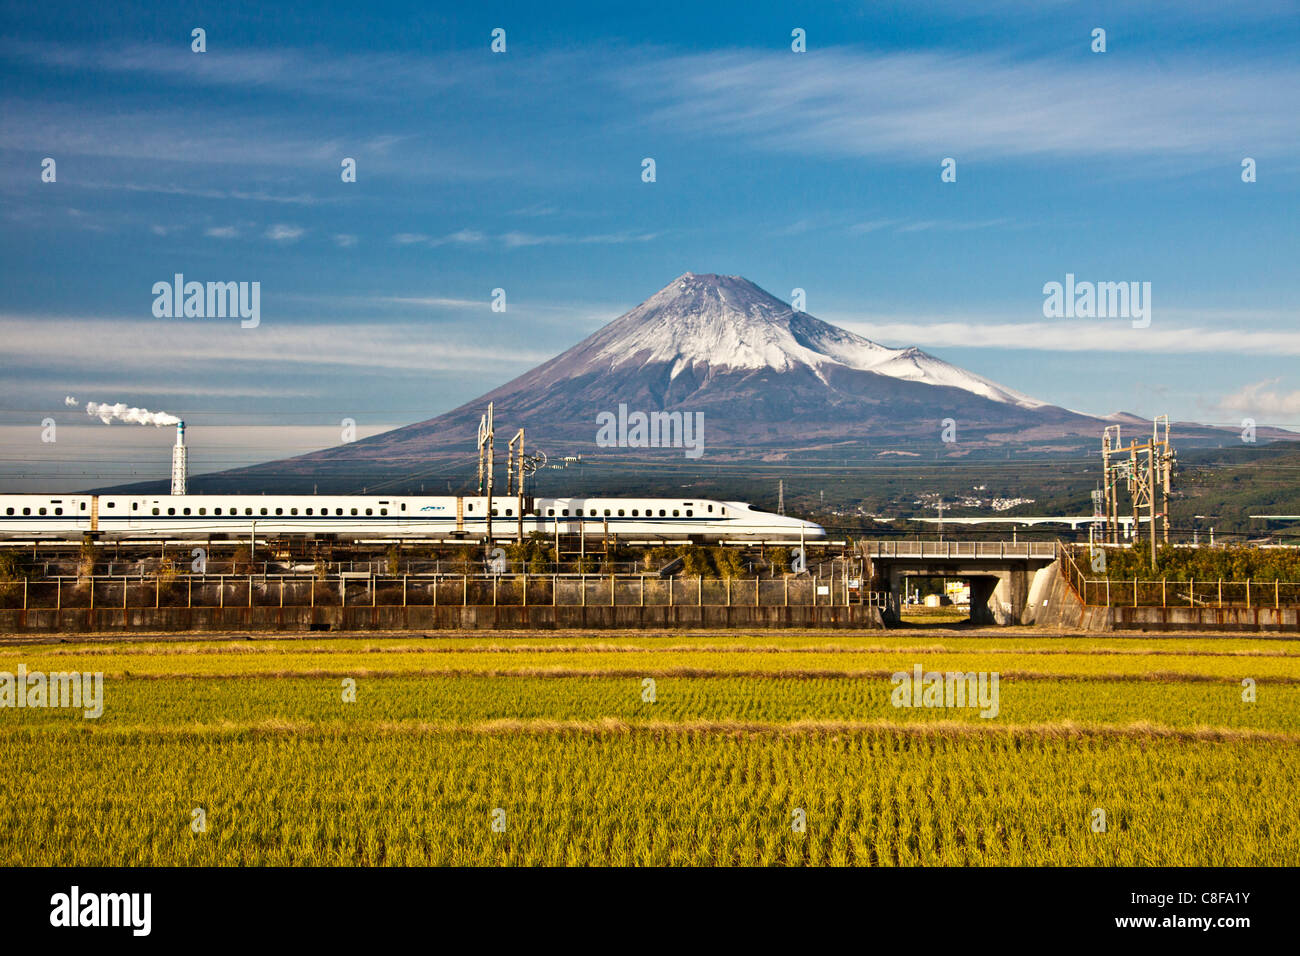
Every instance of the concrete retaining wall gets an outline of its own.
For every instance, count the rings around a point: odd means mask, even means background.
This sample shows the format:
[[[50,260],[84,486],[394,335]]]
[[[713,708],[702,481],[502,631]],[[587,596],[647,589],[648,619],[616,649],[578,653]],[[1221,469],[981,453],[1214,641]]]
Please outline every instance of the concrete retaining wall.
[[[48,632],[59,633],[122,631],[351,631],[421,629],[533,629],[848,628],[884,628],[879,608],[864,606],[618,606],[423,606],[399,607],[298,607],[63,609],[0,610],[0,633]]]
[[[1047,628],[1093,631],[1134,630],[1211,632],[1216,631],[1300,631],[1300,608],[1227,608],[1199,607],[1195,608],[1125,607],[1085,607],[1069,587],[1056,562],[1036,574],[1022,619],[1025,623]]]

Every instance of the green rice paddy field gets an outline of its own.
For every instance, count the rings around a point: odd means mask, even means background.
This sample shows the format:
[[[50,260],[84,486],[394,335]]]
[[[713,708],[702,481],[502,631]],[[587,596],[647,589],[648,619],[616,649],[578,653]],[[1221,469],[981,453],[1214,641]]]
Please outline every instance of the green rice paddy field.
[[[73,709],[0,708],[0,865],[530,864],[775,865],[1294,865],[1300,862],[1300,641],[1250,637],[1046,636],[993,629],[981,632],[780,634],[598,633],[132,641],[112,639],[0,646],[0,672],[102,672],[103,716],[89,720]],[[894,707],[892,673],[925,670],[999,673],[997,716],[981,717],[979,707]],[[1254,681],[1255,701],[1243,700],[1245,678]]]

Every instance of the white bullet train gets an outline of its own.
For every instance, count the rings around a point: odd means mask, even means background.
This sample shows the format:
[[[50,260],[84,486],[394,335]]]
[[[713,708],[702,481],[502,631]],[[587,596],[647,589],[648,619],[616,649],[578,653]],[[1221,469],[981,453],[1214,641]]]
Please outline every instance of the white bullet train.
[[[107,538],[202,539],[227,536],[310,534],[343,538],[481,538],[488,535],[487,498],[446,496],[264,495],[50,495],[0,495],[0,538],[78,538],[86,534]],[[570,498],[523,498],[522,533],[602,535],[608,533],[631,539],[764,540],[812,541],[826,536],[824,529],[815,523],[760,511],[743,502],[693,499],[574,497]],[[520,526],[520,498],[492,498],[492,537],[509,538],[517,534]]]

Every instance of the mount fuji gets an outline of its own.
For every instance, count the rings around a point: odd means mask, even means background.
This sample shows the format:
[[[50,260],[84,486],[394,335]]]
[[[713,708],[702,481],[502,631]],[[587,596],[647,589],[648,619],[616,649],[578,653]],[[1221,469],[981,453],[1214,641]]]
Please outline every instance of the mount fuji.
[[[473,466],[479,417],[492,401],[499,435],[525,426],[529,452],[540,447],[552,457],[581,455],[584,461],[684,462],[680,448],[600,447],[597,416],[679,412],[702,421],[705,461],[857,459],[896,455],[935,457],[1006,454],[1005,449],[1046,454],[1095,450],[1108,420],[1083,415],[1027,395],[914,348],[889,348],[799,311],[740,276],[685,273],[639,305],[548,362],[443,415],[350,443],[293,458],[204,477],[208,480],[335,483],[367,473],[376,477],[453,474],[462,480]]]

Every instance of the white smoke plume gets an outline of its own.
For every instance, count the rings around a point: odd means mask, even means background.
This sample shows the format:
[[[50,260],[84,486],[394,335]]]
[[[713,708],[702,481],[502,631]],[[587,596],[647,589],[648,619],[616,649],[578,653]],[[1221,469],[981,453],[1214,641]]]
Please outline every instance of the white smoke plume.
[[[99,418],[104,424],[111,424],[114,420],[158,427],[179,424],[180,418],[165,412],[151,412],[147,409],[130,407],[122,403],[111,405],[104,403],[88,402],[86,408],[88,415]]]
[[[66,396],[64,400],[66,406],[70,407],[74,407],[79,404],[76,398],[72,396]]]

